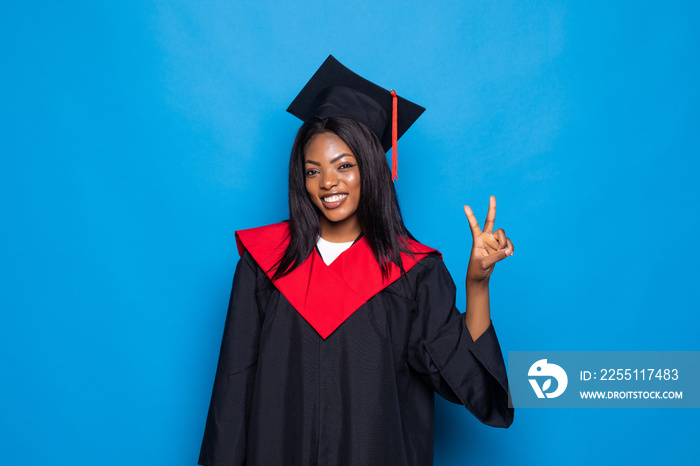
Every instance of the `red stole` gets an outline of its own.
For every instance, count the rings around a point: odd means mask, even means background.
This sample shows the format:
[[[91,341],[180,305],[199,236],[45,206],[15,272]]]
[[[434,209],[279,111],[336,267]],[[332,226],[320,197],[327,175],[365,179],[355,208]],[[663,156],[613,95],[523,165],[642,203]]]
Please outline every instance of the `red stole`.
[[[363,236],[329,265],[326,265],[315,248],[311,255],[291,273],[272,282],[290,303],[319,334],[322,338],[326,338],[347,319],[357,309],[400,277],[400,270],[395,264],[391,263],[389,279],[383,279],[380,267]],[[236,238],[239,254],[247,250],[262,269],[271,279],[274,274],[272,268],[283,254],[289,241],[288,221],[261,227],[237,231]],[[402,252],[403,268],[408,271],[426,254],[438,251],[409,239],[410,248],[415,253],[415,259]]]

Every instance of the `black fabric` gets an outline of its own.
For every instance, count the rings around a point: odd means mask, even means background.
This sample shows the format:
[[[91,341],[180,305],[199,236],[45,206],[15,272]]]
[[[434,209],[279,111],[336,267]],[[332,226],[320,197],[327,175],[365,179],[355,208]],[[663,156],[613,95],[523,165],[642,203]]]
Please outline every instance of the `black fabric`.
[[[471,339],[463,315],[454,307],[455,286],[439,255],[427,255],[406,274],[353,313],[326,341],[297,313],[246,251],[237,266],[208,416],[198,464],[212,466],[235,465],[431,465],[433,458],[433,392],[464,406],[485,424],[507,428],[513,421],[513,411],[508,405],[506,371],[496,335],[492,326],[474,343]]]
[[[325,90],[318,96],[314,105],[312,106],[313,110],[308,117],[325,118],[335,116],[345,116],[354,119],[363,123],[371,129],[377,136],[380,140],[386,131],[390,120],[390,115],[373,99],[362,93],[350,88],[342,86],[334,86]]]

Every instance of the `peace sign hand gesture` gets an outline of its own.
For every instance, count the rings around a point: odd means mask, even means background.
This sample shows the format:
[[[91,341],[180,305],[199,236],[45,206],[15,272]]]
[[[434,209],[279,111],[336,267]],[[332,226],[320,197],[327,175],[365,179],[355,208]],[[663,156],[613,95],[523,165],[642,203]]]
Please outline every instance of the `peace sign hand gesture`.
[[[504,230],[500,229],[493,231],[496,214],[496,200],[494,196],[490,196],[489,204],[489,208],[483,231],[481,230],[477,221],[470,207],[465,205],[464,210],[469,222],[473,240],[473,244],[469,261],[466,282],[487,282],[493,270],[495,263],[504,259],[508,256],[513,254],[513,245],[510,239],[506,237]]]

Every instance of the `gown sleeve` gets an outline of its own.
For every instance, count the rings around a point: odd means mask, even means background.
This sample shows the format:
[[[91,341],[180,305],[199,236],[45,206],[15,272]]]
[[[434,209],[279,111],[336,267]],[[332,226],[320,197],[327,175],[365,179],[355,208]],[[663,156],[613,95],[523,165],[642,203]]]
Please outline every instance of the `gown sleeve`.
[[[234,277],[215,379],[198,464],[208,466],[231,465],[241,465],[245,463],[246,449],[246,427],[257,366],[260,319],[256,297],[256,289],[257,267],[249,253],[244,252],[238,263]]]
[[[455,306],[455,285],[442,260],[436,259],[419,282],[416,290],[417,312],[411,331],[411,347],[409,363],[435,391],[448,400],[463,405],[478,419],[485,424],[496,427],[509,427],[513,420],[514,410],[508,406],[508,384],[505,366],[497,336],[492,325],[474,342],[465,323],[465,315],[459,312]]]

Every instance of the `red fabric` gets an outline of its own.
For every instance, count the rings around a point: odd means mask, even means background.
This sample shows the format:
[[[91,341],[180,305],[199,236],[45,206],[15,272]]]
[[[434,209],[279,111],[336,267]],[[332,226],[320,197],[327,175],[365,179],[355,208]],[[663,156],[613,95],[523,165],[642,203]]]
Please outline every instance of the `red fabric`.
[[[329,266],[325,264],[316,249],[304,262],[291,273],[273,282],[276,287],[311,326],[325,339],[362,305],[400,277],[400,270],[392,262],[389,280],[383,280],[380,268],[371,250],[363,237],[344,252]],[[271,269],[284,252],[289,240],[288,222],[281,223],[235,232],[239,255],[246,249],[271,279],[274,273]],[[415,259],[404,253],[402,257],[405,270],[409,270],[426,254],[437,251],[409,239],[411,249],[415,254]]]
[[[398,139],[397,118],[397,108],[398,98],[396,92],[393,90],[391,90],[392,98],[392,179],[394,182],[398,178],[397,173],[397,143]]]

